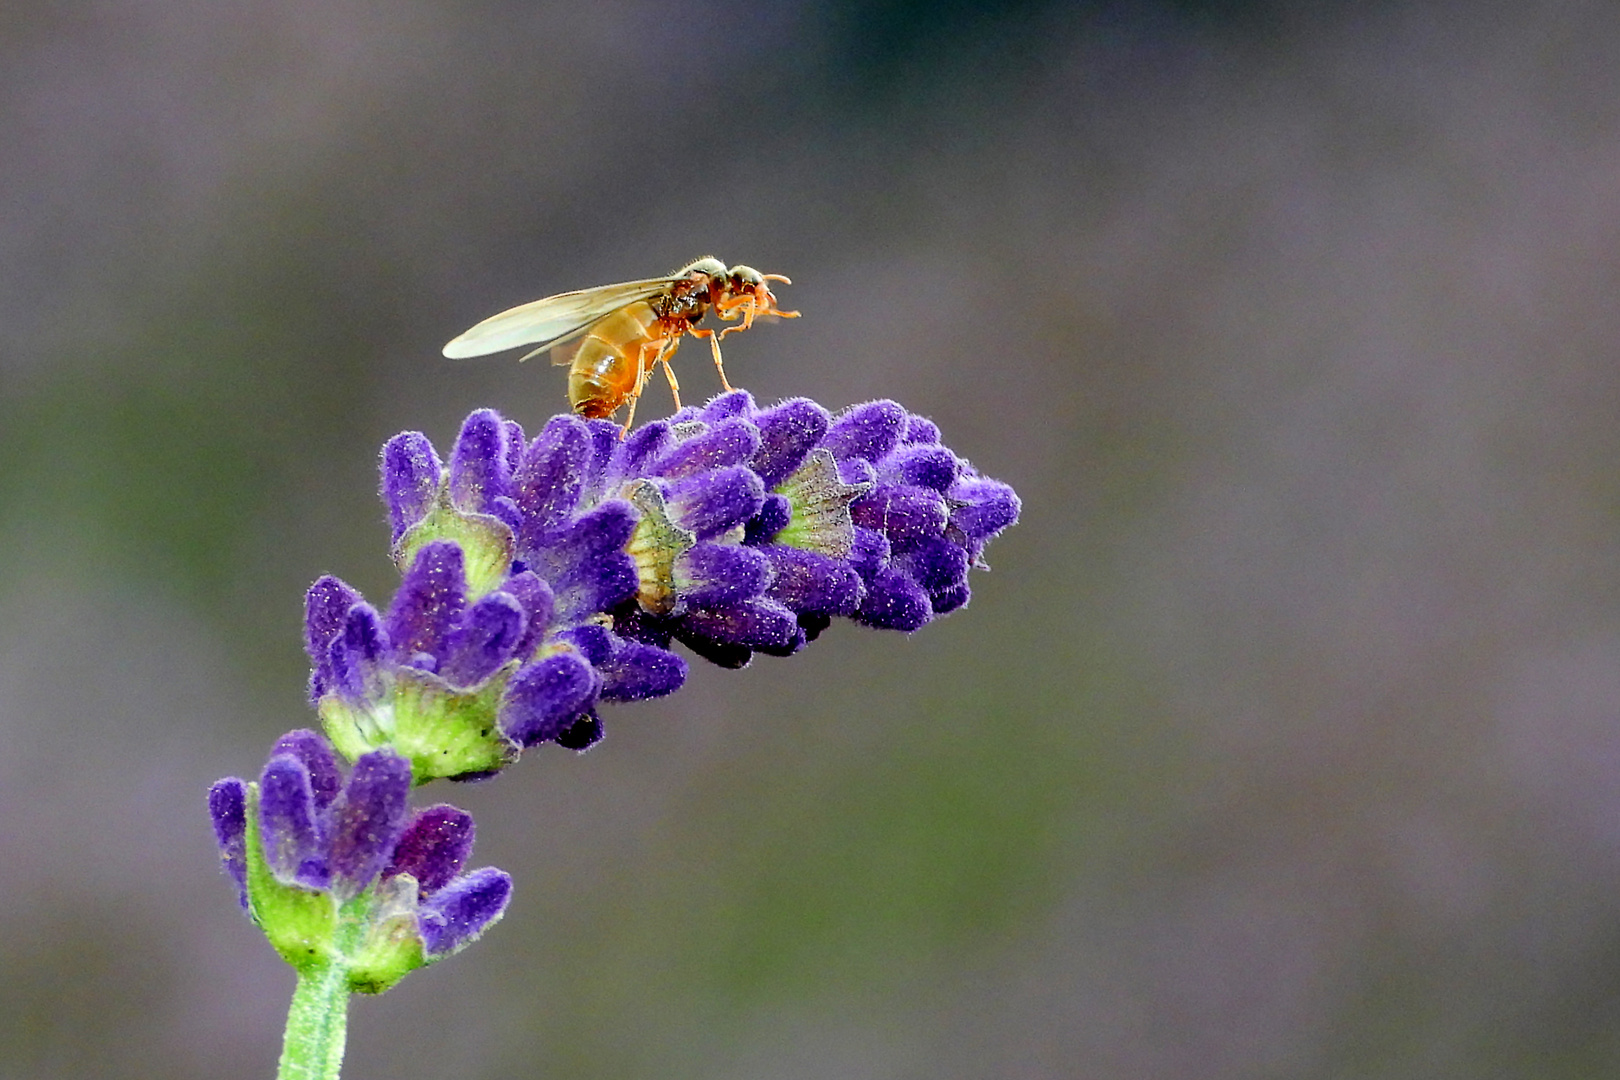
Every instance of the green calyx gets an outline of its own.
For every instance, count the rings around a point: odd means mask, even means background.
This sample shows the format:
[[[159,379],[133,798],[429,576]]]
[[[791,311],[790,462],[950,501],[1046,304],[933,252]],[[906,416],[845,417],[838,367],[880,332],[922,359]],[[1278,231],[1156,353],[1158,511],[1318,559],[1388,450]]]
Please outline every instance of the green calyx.
[[[272,946],[304,978],[338,969],[351,992],[381,993],[427,962],[416,922],[417,882],[406,873],[384,880],[344,903],[330,892],[279,882],[266,861],[259,821],[259,784],[247,784],[246,831],[246,878],[249,912]]]
[[[669,515],[662,492],[653,482],[636,479],[624,489],[623,495],[641,514],[625,550],[637,567],[639,582],[636,598],[642,609],[652,614],[667,615],[674,609],[677,587],[675,564],[680,555],[693,547],[696,541],[694,533],[675,524]]]
[[[394,546],[391,558],[402,573],[409,568],[419,548],[435,540],[455,541],[462,549],[469,601],[475,601],[493,590],[505,579],[514,558],[515,538],[510,527],[498,518],[457,508],[453,503],[446,478],[440,485],[433,508],[419,521],[404,532]]]
[[[847,484],[839,476],[836,460],[828,449],[816,448],[797,470],[775,487],[774,492],[787,498],[791,508],[790,522],[774,537],[774,542],[841,559],[848,557],[853,545],[855,533],[849,506],[871,489],[871,483]]]
[[[473,691],[456,691],[433,674],[400,668],[387,675],[389,686],[375,701],[356,707],[334,693],[321,698],[318,708],[324,730],[335,749],[351,762],[371,750],[387,747],[411,761],[414,785],[438,779],[495,772],[518,759],[521,747],[499,730],[498,709],[508,680],[519,665],[514,660]]]

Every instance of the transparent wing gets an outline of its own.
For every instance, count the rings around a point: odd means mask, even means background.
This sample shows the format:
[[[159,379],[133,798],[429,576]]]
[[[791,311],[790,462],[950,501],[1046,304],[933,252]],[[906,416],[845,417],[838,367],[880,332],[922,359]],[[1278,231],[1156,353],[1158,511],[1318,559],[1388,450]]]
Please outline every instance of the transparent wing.
[[[445,345],[442,355],[454,359],[483,356],[525,345],[537,346],[529,356],[544,351],[580,333],[594,321],[617,309],[667,290],[679,279],[667,277],[608,285],[559,294],[514,307],[482,321]]]

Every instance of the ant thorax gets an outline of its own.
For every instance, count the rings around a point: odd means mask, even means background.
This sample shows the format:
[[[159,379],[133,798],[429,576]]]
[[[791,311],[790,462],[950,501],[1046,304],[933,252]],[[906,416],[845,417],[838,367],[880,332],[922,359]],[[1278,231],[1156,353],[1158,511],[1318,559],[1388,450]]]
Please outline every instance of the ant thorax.
[[[661,319],[696,322],[706,312],[710,301],[710,289],[702,287],[706,282],[680,282],[666,294],[650,301],[655,312]]]

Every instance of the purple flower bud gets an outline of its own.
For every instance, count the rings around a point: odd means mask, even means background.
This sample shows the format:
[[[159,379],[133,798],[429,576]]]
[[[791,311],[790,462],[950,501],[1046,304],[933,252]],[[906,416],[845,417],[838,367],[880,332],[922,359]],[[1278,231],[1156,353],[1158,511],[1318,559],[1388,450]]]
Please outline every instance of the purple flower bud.
[[[552,620],[554,608],[554,596],[550,586],[532,571],[523,571],[512,575],[503,586],[503,591],[512,596],[522,605],[526,616],[525,632],[514,649],[514,656],[525,657],[532,655]]]
[[[378,689],[378,673],[389,644],[376,611],[369,604],[359,603],[351,608],[343,629],[329,647],[328,666],[331,673],[332,690],[353,703],[360,703],[369,699]]]
[[[675,441],[667,421],[659,420],[644,425],[628,435],[621,443],[615,454],[608,473],[610,483],[616,484],[629,479],[651,476],[653,464],[667,453]]]
[[[691,607],[711,607],[740,602],[762,594],[772,581],[772,560],[756,549],[735,544],[703,543],[697,544],[677,558],[673,567],[677,594],[681,603]]]
[[[469,944],[503,913],[511,894],[512,884],[510,876],[496,868],[483,868],[455,880],[435,893],[421,905],[418,915],[420,932],[426,954],[433,960],[450,955]]]
[[[676,636],[702,655],[704,645],[727,643],[775,656],[786,656],[798,650],[806,641],[792,610],[770,600],[758,599],[722,608],[695,609],[683,619]]]
[[[538,661],[519,670],[507,685],[499,710],[499,721],[502,732],[520,745],[526,747],[553,740],[595,701],[601,686],[601,677],[583,657],[575,652],[562,652]]]
[[[326,889],[330,878],[323,840],[318,828],[309,772],[298,758],[291,754],[277,754],[268,761],[260,779],[259,821],[266,861],[273,875],[282,883],[317,889]]]
[[[745,466],[731,466],[710,470],[696,476],[670,484],[666,491],[666,502],[673,518],[680,526],[692,531],[699,540],[709,539],[741,526],[761,509],[765,499],[765,492],[759,476]]]
[[[938,445],[914,445],[901,447],[883,463],[883,476],[900,484],[927,488],[942,493],[947,492],[958,477],[961,461],[948,450]]]
[[[592,440],[585,422],[573,416],[558,416],[551,419],[529,447],[513,477],[513,496],[525,519],[519,534],[520,549],[544,543],[548,535],[563,526],[576,509],[584,489],[584,479],[594,456]]]
[[[572,643],[601,678],[600,699],[609,701],[624,702],[643,700],[671,693],[683,684],[687,672],[686,665],[679,657],[659,647],[626,639],[600,626],[583,625],[562,632],[558,638]]]
[[[968,554],[964,549],[941,538],[928,538],[911,545],[894,557],[894,565],[914,580],[918,586],[933,598],[965,588],[969,562]]]
[[[735,416],[750,417],[757,411],[751,395],[746,390],[731,390],[715,397],[697,411],[697,419],[707,424],[713,424]]]
[[[392,438],[383,448],[381,493],[389,510],[393,541],[397,541],[406,530],[427,515],[435,500],[442,473],[442,464],[427,437],[419,432],[405,432]]]
[[[445,659],[438,674],[454,687],[471,688],[482,682],[517,654],[518,646],[526,637],[527,616],[521,603],[509,593],[495,592],[484,597],[468,610],[462,624],[449,635],[445,650]]]
[[[246,883],[246,783],[239,778],[229,777],[217,781],[209,790],[208,803],[217,843],[220,850],[222,868],[235,884],[241,906],[246,910],[248,906]]]
[[[325,575],[311,586],[306,595],[306,650],[313,663],[321,663],[332,640],[345,625],[350,607],[362,600],[360,594],[335,577]]]
[[[944,499],[938,492],[919,487],[881,486],[855,502],[850,509],[855,525],[883,532],[895,546],[942,535],[947,522],[947,509]]]
[[[857,527],[854,531],[854,537],[849,556],[850,565],[865,580],[870,580],[887,564],[891,554],[891,546],[887,538],[881,532]]]
[[[298,729],[282,736],[272,747],[271,756],[289,754],[297,758],[304,766],[309,776],[312,797],[317,811],[325,810],[340,792],[343,780],[336,756],[327,741],[320,734],[308,729]]]
[[[921,416],[911,415],[908,420],[903,442],[911,444],[923,444],[932,443],[936,444],[940,442],[940,433],[938,427],[931,421]]]
[[[856,613],[856,621],[877,629],[889,629],[907,632],[918,630],[932,618],[932,609],[926,594],[912,579],[897,570],[883,568],[867,584],[867,594]]]
[[[766,550],[774,573],[768,595],[801,615],[806,612],[840,616],[852,615],[865,593],[859,573],[848,562],[814,552],[774,544]]]
[[[396,594],[387,616],[387,634],[397,660],[405,661],[418,654],[426,654],[437,661],[443,658],[446,639],[463,614],[466,602],[466,584],[462,548],[452,541],[436,540],[424,545],[417,553]]]
[[[985,542],[1018,520],[1021,507],[1019,499],[1009,485],[972,475],[964,477],[952,487],[949,496],[956,504],[950,514],[950,525],[964,536],[968,552],[976,559]]]
[[[449,804],[438,804],[415,812],[407,824],[383,873],[384,878],[408,872],[416,880],[422,895],[428,895],[442,888],[460,873],[471,853],[475,834],[475,825],[470,814]]]
[[[404,828],[411,784],[411,767],[407,760],[385,749],[366,754],[356,760],[347,784],[331,807],[329,868],[332,876],[332,891],[341,899],[351,898],[370,885],[387,863]]]
[[[506,441],[508,430],[500,415],[490,408],[474,411],[465,421],[453,449],[449,469],[449,490],[453,503],[464,512],[493,513],[493,501],[509,488],[511,466]]]
[[[741,418],[731,418],[709,425],[707,429],[677,444],[655,463],[653,474],[672,480],[696,476],[708,471],[747,463],[760,447],[760,434],[753,424]]]
[[[798,468],[826,434],[831,422],[830,413],[809,399],[797,398],[760,412],[754,419],[761,435],[761,445],[751,463],[767,488],[773,488]]]
[[[766,496],[758,514],[747,523],[743,543],[751,545],[758,545],[770,542],[789,524],[792,514],[791,500],[782,495],[773,493]]]
[[[854,457],[875,460],[891,452],[899,442],[908,425],[908,413],[896,402],[880,400],[852,407],[833,422],[821,444],[839,461]]]
[[[637,515],[627,502],[611,499],[576,519],[569,527],[553,531],[545,545],[524,551],[530,568],[550,584],[554,593],[557,621],[569,623],[612,608],[635,594],[640,582],[634,561],[623,551],[635,528]]]

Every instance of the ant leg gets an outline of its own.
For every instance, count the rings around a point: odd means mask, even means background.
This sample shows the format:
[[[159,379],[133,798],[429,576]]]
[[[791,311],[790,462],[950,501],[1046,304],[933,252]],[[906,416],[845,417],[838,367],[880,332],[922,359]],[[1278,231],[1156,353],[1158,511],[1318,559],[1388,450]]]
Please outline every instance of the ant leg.
[[[717,334],[714,330],[705,328],[690,331],[694,336],[707,338],[710,342],[716,368],[722,385],[725,391],[730,392],[736,390],[729,383],[725,374],[718,339],[731,329],[737,328],[730,328]]]
[[[632,425],[637,403],[639,398],[639,394],[634,394],[628,398],[628,415],[621,429],[620,436],[621,441],[626,438]]]
[[[681,409],[679,394],[679,384],[667,357],[662,357],[661,362],[671,389],[674,402],[674,407],[677,412]]]

